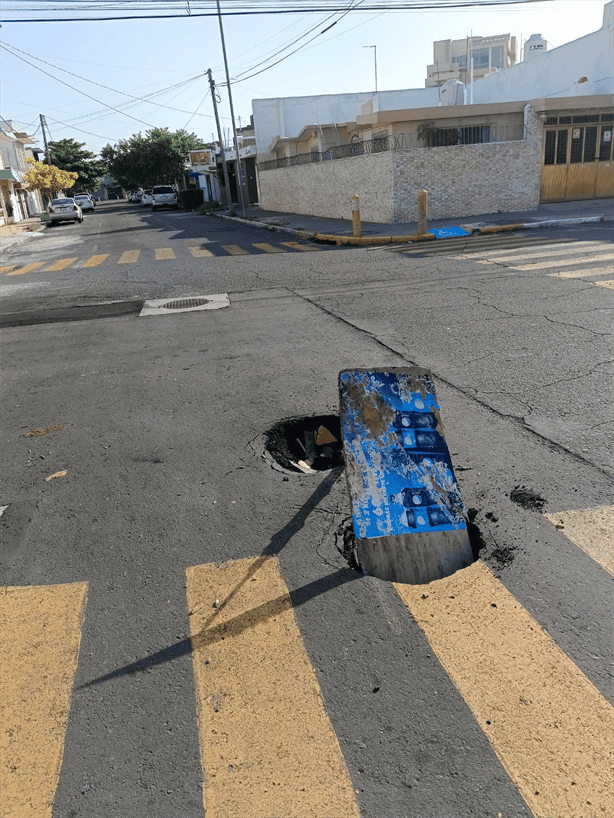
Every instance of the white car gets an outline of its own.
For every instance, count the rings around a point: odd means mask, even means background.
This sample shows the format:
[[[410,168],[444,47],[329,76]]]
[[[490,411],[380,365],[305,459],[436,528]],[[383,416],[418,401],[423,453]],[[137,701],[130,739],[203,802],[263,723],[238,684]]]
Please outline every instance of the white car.
[[[89,211],[94,211],[95,205],[91,198],[88,194],[77,194],[74,198],[75,202],[80,205],[82,212]]]
[[[177,196],[175,188],[169,185],[160,185],[154,187],[151,205],[152,207],[152,212],[162,207],[169,207],[174,210],[178,210]]]
[[[83,214],[81,208],[74,198],[59,198],[53,200],[49,206],[48,211],[50,219],[50,225],[62,221],[72,221],[83,222]]]
[[[153,190],[149,189],[144,191],[141,200],[141,206],[152,206],[152,191]]]

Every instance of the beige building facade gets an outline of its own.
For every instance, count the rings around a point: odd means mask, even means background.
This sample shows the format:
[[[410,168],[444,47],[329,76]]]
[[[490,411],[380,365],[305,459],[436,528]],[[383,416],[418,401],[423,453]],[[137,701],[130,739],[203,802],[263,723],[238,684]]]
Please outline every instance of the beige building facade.
[[[517,60],[516,38],[507,34],[488,37],[475,36],[457,40],[441,40],[433,43],[433,64],[427,67],[426,88],[441,86],[449,80],[458,80],[466,84],[473,79],[479,79],[494,71],[508,68],[516,64]]]

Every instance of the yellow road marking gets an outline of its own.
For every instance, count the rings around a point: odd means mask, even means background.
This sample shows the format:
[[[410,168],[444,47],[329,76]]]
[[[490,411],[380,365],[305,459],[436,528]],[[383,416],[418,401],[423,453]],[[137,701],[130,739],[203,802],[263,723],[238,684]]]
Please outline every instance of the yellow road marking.
[[[103,263],[109,256],[109,254],[100,254],[91,256],[84,264],[83,267],[88,268],[96,267]]]
[[[580,278],[590,276],[594,276],[612,272],[613,268],[612,265],[607,267],[597,267],[586,269],[570,271],[563,271],[555,273],[548,273],[548,276],[552,277],[569,278]]]
[[[189,611],[197,700],[203,782],[203,803],[207,818],[333,818],[359,818],[360,813],[339,744],[325,710],[317,678],[305,650],[285,584],[275,558],[260,557],[192,567],[186,570],[186,596]]]
[[[492,259],[496,263],[506,261],[513,261],[517,259],[547,257],[570,255],[581,253],[584,251],[596,252],[602,247],[604,252],[614,252],[614,247],[609,247],[601,242],[588,242],[580,244],[579,243],[560,245],[549,245],[546,247],[542,245],[535,245],[533,250],[527,247],[519,248],[517,253],[508,249],[497,252],[489,252],[484,250],[478,253],[467,254],[463,254],[463,258],[483,257],[487,254],[489,259]]]
[[[77,261],[77,257],[68,258],[62,259],[54,263],[45,269],[46,272],[57,271],[64,269],[69,266],[73,264]]]
[[[545,514],[546,518],[558,528],[576,545],[584,551],[614,577],[614,506],[608,506],[589,509],[565,511]]]
[[[243,248],[238,245],[230,244],[232,245],[222,245],[223,249],[227,251],[228,254],[233,255],[237,255],[250,254],[250,251]]]
[[[155,254],[155,260],[165,260],[174,259],[175,255],[174,251],[170,248],[158,248],[154,250]]]
[[[2,794],[1,818],[51,818],[63,752],[64,740],[79,649],[82,617],[85,606],[87,583],[75,583],[66,585],[4,588],[0,594],[0,688],[2,692],[0,715],[0,790]]]
[[[610,815],[614,801],[614,709],[541,627],[480,561],[450,577],[425,585],[415,586],[395,584],[395,588],[426,635],[436,655],[467,703],[504,766],[536,818],[593,818]]]
[[[5,274],[13,270],[14,270],[16,265],[3,265],[5,266],[0,266],[0,274]]]
[[[304,251],[316,251],[322,249],[313,245],[305,245],[298,242],[280,242],[285,246],[287,246],[297,250]]]
[[[43,266],[47,262],[33,262],[21,268],[14,271],[6,274],[9,276],[13,276],[25,274],[38,269]]]
[[[267,243],[254,243],[253,246],[267,253],[282,253],[287,252],[280,247],[272,245]]]
[[[140,254],[141,250],[132,250],[123,252],[119,259],[117,263],[120,264],[136,263],[138,261]]]
[[[600,256],[594,255],[550,261],[542,261],[529,264],[513,265],[516,269],[525,271],[550,268],[555,267],[560,267],[576,265],[595,262],[602,262],[607,259],[603,258],[604,253]],[[609,254],[611,257],[611,250]]]
[[[188,248],[190,252],[193,257],[198,258],[213,257],[214,255],[212,252],[204,248],[194,247],[190,246]]]
[[[603,281],[593,282],[598,286],[599,286],[607,288],[613,288],[614,290],[614,280],[605,280],[607,281]]]

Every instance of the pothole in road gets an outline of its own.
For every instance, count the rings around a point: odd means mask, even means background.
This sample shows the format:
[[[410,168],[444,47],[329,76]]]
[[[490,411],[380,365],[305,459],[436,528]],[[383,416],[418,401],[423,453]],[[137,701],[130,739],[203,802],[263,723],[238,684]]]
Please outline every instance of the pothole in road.
[[[266,452],[282,468],[295,473],[316,474],[343,465],[343,460],[340,421],[337,415],[319,415],[308,417],[297,417],[285,419],[273,425],[264,435]]]

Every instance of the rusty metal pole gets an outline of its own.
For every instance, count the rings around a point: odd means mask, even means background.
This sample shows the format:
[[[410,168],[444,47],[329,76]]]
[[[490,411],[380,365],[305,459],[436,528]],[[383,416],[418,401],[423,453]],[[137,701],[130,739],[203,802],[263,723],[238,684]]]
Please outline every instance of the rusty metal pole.
[[[428,212],[428,193],[425,189],[419,190],[418,199],[418,234],[421,235],[427,232]]]
[[[359,201],[359,195],[355,193],[350,197],[352,202],[352,211],[353,233],[354,237],[362,237],[362,230]]]

